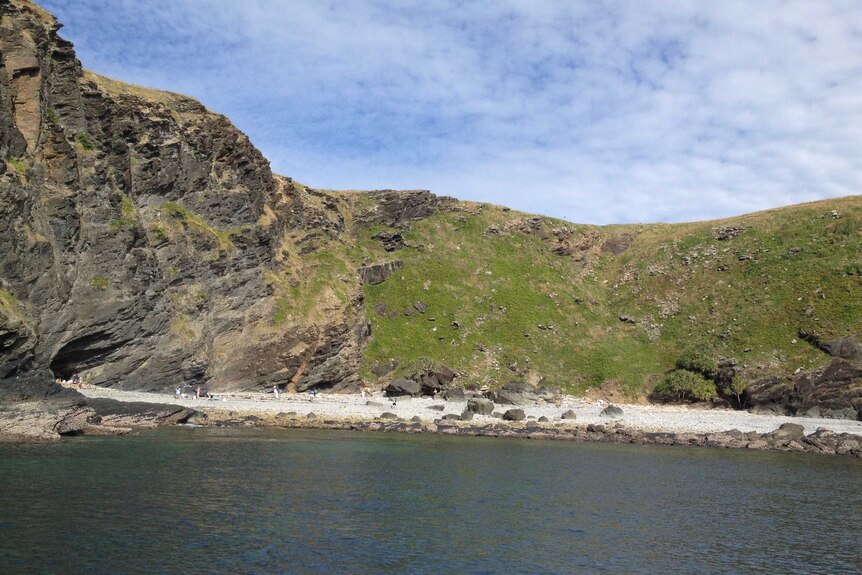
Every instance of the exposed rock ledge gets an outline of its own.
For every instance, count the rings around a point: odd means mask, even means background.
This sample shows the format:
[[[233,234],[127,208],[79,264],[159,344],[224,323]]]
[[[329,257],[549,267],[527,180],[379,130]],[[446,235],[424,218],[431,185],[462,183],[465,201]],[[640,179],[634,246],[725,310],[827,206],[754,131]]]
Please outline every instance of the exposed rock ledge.
[[[186,422],[196,411],[192,409],[175,405],[152,403],[124,402],[111,399],[86,399],[82,397],[55,401],[34,401],[8,404],[0,406],[0,441],[50,441],[59,439],[63,436],[84,435],[110,435],[125,434],[137,428],[149,428]]]
[[[479,436],[548,440],[591,441],[623,444],[696,446],[719,448],[733,448],[852,456],[862,458],[862,436],[845,433],[837,433],[822,428],[806,436],[800,424],[784,424],[770,433],[744,432],[736,430],[714,433],[649,432],[618,425],[560,425],[531,422],[501,422],[478,424],[448,419],[439,419],[431,423],[396,419],[385,413],[372,421],[331,418],[324,418],[315,414],[278,413],[274,417],[223,411],[208,412],[205,419],[201,416],[190,418],[190,423],[223,427],[269,427],[327,429]]]

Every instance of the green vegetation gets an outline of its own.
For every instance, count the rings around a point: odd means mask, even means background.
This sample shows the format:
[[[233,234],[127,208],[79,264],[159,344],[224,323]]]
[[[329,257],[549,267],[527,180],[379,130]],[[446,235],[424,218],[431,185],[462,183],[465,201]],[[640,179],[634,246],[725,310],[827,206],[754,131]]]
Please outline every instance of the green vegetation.
[[[363,365],[363,377],[373,380],[372,367],[398,360],[397,374],[410,374],[431,363],[443,363],[465,374],[461,381],[493,386],[520,379],[561,386],[573,393],[604,384],[634,396],[647,395],[661,375],[676,366],[697,374],[705,384],[686,375],[675,375],[693,386],[692,397],[716,395],[713,381],[720,361],[731,357],[747,365],[752,377],[815,367],[826,361],[822,352],[797,338],[801,329],[829,338],[862,332],[862,211],[862,198],[856,197],[773,210],[723,221],[673,225],[581,226],[541,217],[528,224],[530,216],[489,206],[464,204],[464,211],[437,214],[401,230],[409,247],[387,254],[373,236],[387,227],[360,228],[348,247],[334,244],[327,249],[349,262],[403,260],[405,266],[381,284],[365,286],[366,314],[373,326]],[[723,229],[737,226],[743,231],[728,239],[718,239]],[[568,255],[558,255],[559,238],[569,245]],[[414,311],[417,300],[429,305],[425,315]],[[630,244],[615,255],[608,245]],[[385,318],[373,310],[380,304],[386,304]],[[744,383],[739,390],[723,390],[724,395],[742,394]]]
[[[88,151],[92,151],[95,147],[87,133],[82,131],[77,134],[77,141],[83,150]]]
[[[22,185],[27,183],[27,165],[24,159],[13,157],[8,157],[5,162],[8,169],[17,173],[19,181]]]
[[[220,251],[229,251],[233,249],[232,236],[242,233],[243,229],[223,230],[213,227],[202,218],[180,204],[173,202],[166,202],[161,205],[162,212],[172,217],[191,229],[210,237],[215,241],[217,246]]]
[[[49,107],[46,111],[45,116],[46,121],[50,126],[55,127],[59,127],[59,117],[54,109]]]
[[[13,295],[7,291],[0,289],[0,313],[8,318],[13,318],[23,320],[24,316],[21,310],[19,303]]]
[[[126,194],[121,192],[120,194],[121,202],[121,218],[117,220],[112,221],[110,225],[113,229],[117,230],[125,228],[132,228],[138,226],[137,213],[134,204]]]
[[[698,400],[702,401],[711,399],[717,396],[715,384],[701,375],[684,369],[679,369],[665,376],[655,388],[655,393],[673,396],[679,400]]]
[[[109,287],[110,283],[108,279],[102,276],[93,276],[90,280],[90,284],[93,288],[101,290],[105,290]]]
[[[718,364],[711,349],[706,349],[699,346],[685,350],[681,356],[676,361],[676,367],[700,374],[707,378],[713,378],[718,370]]]

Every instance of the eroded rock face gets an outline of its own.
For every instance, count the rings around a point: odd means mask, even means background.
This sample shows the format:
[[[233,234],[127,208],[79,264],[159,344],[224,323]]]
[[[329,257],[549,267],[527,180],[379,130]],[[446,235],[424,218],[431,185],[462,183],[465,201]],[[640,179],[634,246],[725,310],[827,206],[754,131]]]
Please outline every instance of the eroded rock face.
[[[749,404],[756,409],[791,415],[815,415],[819,417],[834,417],[850,419],[859,419],[862,412],[862,364],[835,357],[823,368],[802,373],[789,377],[772,376],[760,379],[749,385],[747,392]],[[816,413],[809,413],[812,409],[816,409]]]
[[[354,206],[342,196],[312,189],[272,173],[267,161],[227,119],[185,96],[130,86],[82,70],[71,45],[56,34],[59,27],[52,17],[27,0],[0,2],[0,173],[0,379],[0,396],[16,400],[61,393],[52,380],[79,372],[92,384],[140,390],[165,390],[181,384],[206,384],[211,391],[282,386],[300,391],[313,387],[355,389],[363,347],[369,333],[358,269],[345,271],[339,294],[308,294],[314,313],[291,312],[290,297],[303,289],[303,258],[328,242],[346,241],[346,215]],[[426,192],[371,192],[358,222],[398,225],[429,215],[446,202]]]

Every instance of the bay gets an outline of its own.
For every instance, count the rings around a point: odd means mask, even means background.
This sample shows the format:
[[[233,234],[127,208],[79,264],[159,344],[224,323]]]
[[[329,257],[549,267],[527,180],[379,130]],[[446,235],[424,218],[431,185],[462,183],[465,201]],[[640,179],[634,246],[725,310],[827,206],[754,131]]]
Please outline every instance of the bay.
[[[188,429],[174,428],[124,437],[81,437],[43,445],[0,444],[0,573],[324,573],[524,573],[859,573],[862,529],[862,460],[836,457],[710,449],[306,430]]]

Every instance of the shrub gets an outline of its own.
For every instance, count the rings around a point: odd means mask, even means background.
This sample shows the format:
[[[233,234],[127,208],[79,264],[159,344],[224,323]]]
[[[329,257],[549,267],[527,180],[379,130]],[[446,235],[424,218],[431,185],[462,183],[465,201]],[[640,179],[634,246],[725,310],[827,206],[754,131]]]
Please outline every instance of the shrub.
[[[718,365],[711,349],[699,346],[687,349],[683,353],[676,361],[676,367],[683,370],[698,373],[708,378],[714,378],[718,370]]]
[[[45,114],[45,118],[47,123],[52,126],[58,126],[59,122],[59,118],[56,112],[53,108],[48,108]]]
[[[109,284],[109,280],[102,276],[93,276],[90,281],[90,284],[93,288],[103,290],[108,288]]]
[[[704,401],[714,398],[717,394],[715,384],[701,375],[697,373],[683,369],[679,369],[674,371],[663,378],[655,388],[657,394],[672,396],[680,400],[695,400]]]
[[[86,132],[79,132],[77,136],[77,140],[78,142],[84,150],[90,151],[94,149],[94,145],[90,139],[90,138]]]

